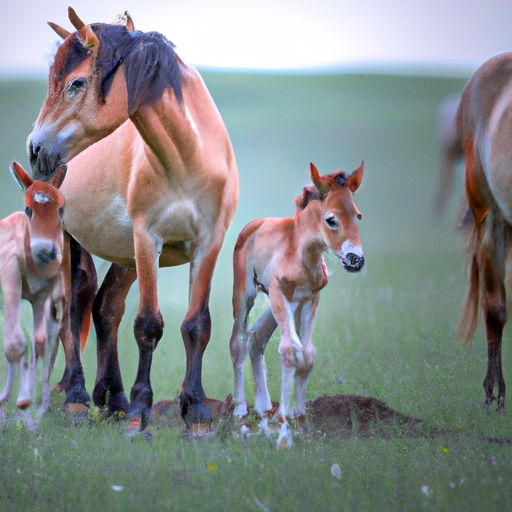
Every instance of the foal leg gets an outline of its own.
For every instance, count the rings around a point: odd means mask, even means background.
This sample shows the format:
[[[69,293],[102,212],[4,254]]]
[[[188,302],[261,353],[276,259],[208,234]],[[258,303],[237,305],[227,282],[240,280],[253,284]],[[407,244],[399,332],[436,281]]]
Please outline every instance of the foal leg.
[[[190,291],[189,306],[181,328],[186,354],[186,371],[180,396],[181,415],[189,428],[192,424],[211,423],[212,418],[210,410],[205,403],[205,395],[202,384],[202,361],[203,355],[210,338],[211,328],[211,321],[209,309],[209,298],[210,288],[213,272],[220,248],[221,242],[206,242],[203,248],[196,250],[190,265]]]
[[[504,283],[505,249],[504,235],[502,231],[495,239],[496,246],[494,253],[490,257],[486,254],[482,256],[480,264],[482,279],[482,302],[486,327],[488,350],[488,360],[487,373],[483,384],[485,392],[484,408],[488,408],[495,398],[494,393],[495,384],[498,388],[497,406],[498,410],[504,409],[505,395],[505,382],[503,377],[501,355],[502,332],[507,319],[506,302],[506,295]]]
[[[234,416],[241,417],[247,415],[247,404],[245,398],[245,394],[243,374],[243,368],[247,356],[248,338],[247,325],[248,317],[254,303],[254,294],[245,294],[244,298],[240,297],[233,301],[237,304],[234,313],[235,318],[232,333],[230,340],[230,352],[233,366],[234,376],[234,399],[235,403]]]
[[[94,404],[99,407],[105,407],[108,392],[108,410],[112,412],[117,411],[127,412],[129,407],[128,401],[125,395],[119,366],[117,346],[118,342],[118,329],[125,310],[125,299],[131,287],[137,276],[136,270],[112,264],[99,290],[93,305],[93,316],[97,338],[97,373],[93,396]]]
[[[257,413],[261,416],[272,409],[272,405],[268,389],[267,382],[266,367],[264,353],[267,344],[277,326],[277,324],[269,307],[258,319],[249,330],[250,352],[252,371],[255,384],[255,399],[254,406]]]
[[[313,344],[312,335],[318,309],[319,296],[315,295],[311,300],[304,304],[300,312],[300,336],[303,346],[304,366],[296,368],[295,373],[295,416],[304,416],[306,412],[306,407],[305,392],[308,380],[314,364],[316,353],[316,349]]]
[[[63,264],[67,303],[64,312],[60,335],[62,340],[65,354],[65,368],[63,377],[56,387],[56,391],[66,391],[65,404],[74,403],[89,405],[90,398],[85,389],[85,381],[80,356],[81,337],[86,335],[89,326],[92,304],[97,288],[97,279],[96,272],[92,258],[70,235],[66,234],[64,248],[64,257]]]

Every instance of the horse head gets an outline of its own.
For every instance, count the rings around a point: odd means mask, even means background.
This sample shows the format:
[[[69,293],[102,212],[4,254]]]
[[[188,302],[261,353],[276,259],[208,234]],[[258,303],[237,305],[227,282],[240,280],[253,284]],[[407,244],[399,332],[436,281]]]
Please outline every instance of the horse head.
[[[324,176],[320,175],[315,165],[311,162],[310,167],[311,177],[321,199],[323,215],[323,221],[322,228],[325,242],[341,261],[345,269],[350,272],[358,272],[363,266],[365,262],[360,240],[357,222],[362,216],[354,201],[353,195],[361,183],[364,171],[364,162],[353,173],[347,176],[343,171],[337,171]]]
[[[45,180],[54,173],[59,164],[67,162],[86,148],[111,133],[141,108],[161,97],[165,88],[172,87],[176,97],[181,102],[181,78],[178,61],[173,50],[173,45],[160,34],[152,32],[146,34],[134,30],[132,20],[126,12],[120,24],[95,23],[87,25],[77,15],[73,9],[68,8],[69,18],[76,31],[71,33],[54,23],[48,24],[63,40],[57,51],[49,72],[48,92],[28,141],[28,151],[34,177]]]
[[[29,220],[29,230],[30,252],[34,263],[39,272],[47,276],[55,274],[61,266],[63,255],[63,238],[62,221],[64,209],[64,198],[61,192],[51,184],[40,181],[34,181],[19,163],[13,162],[11,166],[11,174],[25,193],[24,198],[25,212]]]

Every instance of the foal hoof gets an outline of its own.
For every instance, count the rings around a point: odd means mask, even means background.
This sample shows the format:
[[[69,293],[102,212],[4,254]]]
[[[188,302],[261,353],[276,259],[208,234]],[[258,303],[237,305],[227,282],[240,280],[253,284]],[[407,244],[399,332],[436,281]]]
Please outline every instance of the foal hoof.
[[[28,399],[23,399],[19,401],[16,403],[16,407],[22,410],[23,410],[27,409],[30,405],[31,403],[31,399],[27,398]]]

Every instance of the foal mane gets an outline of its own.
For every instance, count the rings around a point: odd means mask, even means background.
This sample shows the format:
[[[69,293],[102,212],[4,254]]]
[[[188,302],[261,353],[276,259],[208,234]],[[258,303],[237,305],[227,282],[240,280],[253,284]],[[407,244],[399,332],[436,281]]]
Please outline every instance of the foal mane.
[[[97,55],[94,62],[95,70],[100,76],[99,98],[104,101],[110,90],[115,73],[121,64],[126,66],[125,74],[128,96],[128,108],[130,113],[157,100],[167,88],[171,87],[178,101],[182,103],[182,79],[178,58],[174,50],[174,44],[157,32],[128,31],[125,26],[101,23],[94,23],[89,26],[100,41]],[[80,38],[79,32],[75,32],[61,47],[62,52],[58,51],[53,67],[58,79],[62,79],[79,66],[90,54]],[[63,50],[64,45],[68,47],[67,52]]]

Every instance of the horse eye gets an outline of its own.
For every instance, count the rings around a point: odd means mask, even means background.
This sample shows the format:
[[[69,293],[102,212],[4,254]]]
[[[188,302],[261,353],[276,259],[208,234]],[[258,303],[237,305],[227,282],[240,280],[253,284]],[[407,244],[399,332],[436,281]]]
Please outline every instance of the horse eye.
[[[357,217],[358,220],[362,220],[363,217],[361,213],[358,213],[356,217]]]
[[[32,217],[32,209],[28,207],[25,208],[25,213],[30,220]]]
[[[86,88],[87,82],[85,78],[77,78],[70,82],[67,87],[67,92],[70,97],[74,97],[79,93],[83,91]]]
[[[324,219],[325,222],[328,228],[334,230],[338,227],[338,223],[334,216],[330,217],[328,217]]]

